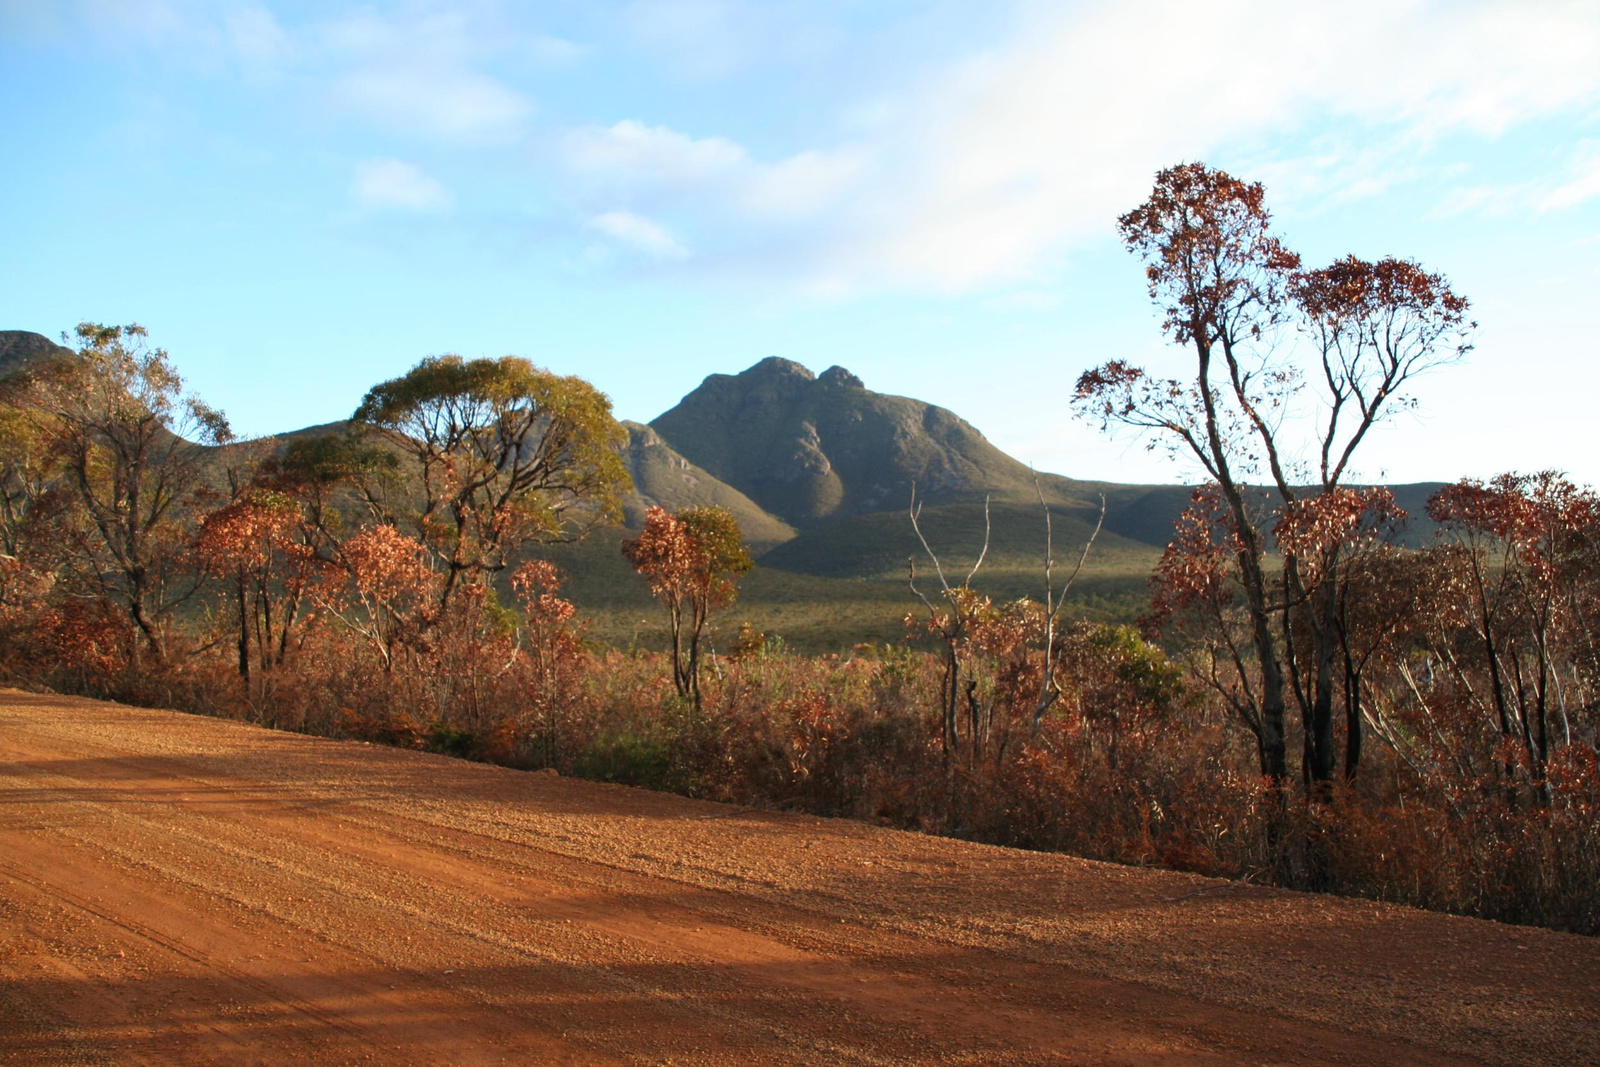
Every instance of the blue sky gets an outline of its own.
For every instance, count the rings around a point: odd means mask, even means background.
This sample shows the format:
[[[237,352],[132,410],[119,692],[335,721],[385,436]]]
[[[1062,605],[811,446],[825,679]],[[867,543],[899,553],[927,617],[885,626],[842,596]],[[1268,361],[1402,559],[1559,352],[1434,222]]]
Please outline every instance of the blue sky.
[[[1003,449],[1048,471],[1123,481],[1174,481],[1194,476],[1134,439],[1109,440],[1070,416],[1071,385],[1084,367],[1117,357],[1176,372],[1184,357],[1163,344],[1135,262],[1115,241],[1115,216],[1142,201],[1157,168],[1195,158],[1265,184],[1282,235],[1315,266],[1345,254],[1407,256],[1448,275],[1483,325],[1470,360],[1419,382],[1420,414],[1399,419],[1363,446],[1363,476],[1405,481],[1556,467],[1600,483],[1600,331],[1600,3],[1237,0],[1103,3],[669,0],[360,4],[153,0],[0,0],[0,117],[9,163],[0,169],[0,326],[56,334],[82,320],[144,323],[198,391],[250,435],[346,417],[368,387],[431,354],[516,355],[595,381],[623,417],[648,421],[713,372],[735,372],[772,353],[820,370],[842,363],[876,390],[916,396],[957,410]]]

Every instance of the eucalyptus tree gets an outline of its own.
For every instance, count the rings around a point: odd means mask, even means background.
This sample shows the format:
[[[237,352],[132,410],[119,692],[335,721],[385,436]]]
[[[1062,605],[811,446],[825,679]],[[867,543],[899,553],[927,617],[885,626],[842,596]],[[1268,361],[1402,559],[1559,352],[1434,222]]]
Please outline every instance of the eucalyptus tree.
[[[504,568],[517,549],[528,543],[575,539],[597,523],[620,518],[620,496],[631,484],[619,452],[628,440],[605,395],[580,377],[557,375],[518,357],[472,359],[448,355],[426,358],[406,374],[373,387],[352,416],[356,430],[375,435],[402,460],[392,469],[369,463],[355,473],[365,501],[381,521],[415,534],[442,575],[437,606],[441,611],[464,586],[476,586]]]
[[[754,567],[734,514],[726,508],[702,505],[673,514],[659,507],[648,508],[645,526],[638,537],[624,541],[621,551],[638,572],[646,577],[653,595],[667,608],[672,642],[673,681],[679,696],[689,700],[696,711],[701,708],[700,665],[702,636],[712,612],[732,603],[738,594],[735,579]]]
[[[1321,270],[1308,270],[1273,232],[1263,188],[1196,162],[1159,172],[1148,200],[1118,220],[1123,243],[1145,262],[1149,294],[1163,313],[1163,332],[1194,355],[1193,373],[1167,379],[1118,359],[1083,372],[1075,392],[1080,412],[1110,427],[1132,427],[1200,466],[1214,485],[1217,514],[1226,528],[1205,539],[1210,554],[1225,544],[1242,597],[1246,639],[1227,643],[1238,671],[1229,680],[1212,679],[1245,717],[1256,736],[1262,773],[1280,781],[1287,776],[1285,709],[1288,689],[1300,704],[1305,724],[1307,778],[1325,782],[1334,771],[1332,716],[1341,538],[1365,539],[1391,508],[1381,495],[1343,493],[1353,459],[1375,425],[1416,403],[1407,390],[1415,377],[1467,354],[1475,324],[1467,320],[1468,301],[1452,292],[1446,280],[1409,261],[1390,258],[1373,263],[1348,256]],[[1283,567],[1275,578],[1266,564],[1274,532]],[[1302,652],[1293,636],[1295,621],[1310,635]],[[1315,462],[1299,462],[1303,446],[1315,453]]]
[[[60,463],[61,475],[81,509],[83,521],[72,526],[71,545],[78,559],[77,575],[98,595],[120,608],[140,636],[131,650],[136,665],[142,649],[158,662],[165,657],[165,624],[173,608],[196,589],[194,569],[187,566],[190,510],[207,494],[207,446],[226,443],[233,438],[225,417],[187,391],[164,349],[149,347],[142,325],[108,326],[85,322],[76,327],[77,352],[44,361],[26,371],[17,407]]]

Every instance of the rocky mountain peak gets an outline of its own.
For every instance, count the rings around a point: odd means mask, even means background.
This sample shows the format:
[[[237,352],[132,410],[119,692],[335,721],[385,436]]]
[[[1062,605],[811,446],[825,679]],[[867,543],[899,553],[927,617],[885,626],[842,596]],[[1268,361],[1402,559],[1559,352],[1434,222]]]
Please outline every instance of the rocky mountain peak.
[[[812,382],[816,376],[806,367],[796,362],[776,356],[768,356],[736,376],[741,380],[758,381],[780,381],[785,379],[803,382]]]
[[[712,375],[675,407],[650,423],[666,444],[712,475],[739,490],[769,512],[802,529],[853,514],[871,513],[908,499],[913,481],[922,497],[935,501],[981,500],[986,491],[1029,497],[1034,492],[1028,469],[1000,452],[955,414],[917,400],[872,392],[849,370],[833,365],[819,377],[793,361],[770,356],[737,375]]]
[[[841,366],[836,365],[829,368],[819,376],[818,381],[823,385],[840,388],[864,389],[864,384],[860,378]]]

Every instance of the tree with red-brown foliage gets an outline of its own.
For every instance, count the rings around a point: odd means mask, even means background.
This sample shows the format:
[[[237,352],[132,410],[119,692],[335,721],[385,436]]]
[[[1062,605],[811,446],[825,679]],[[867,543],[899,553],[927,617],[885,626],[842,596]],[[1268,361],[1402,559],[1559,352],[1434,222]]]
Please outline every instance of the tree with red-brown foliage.
[[[417,648],[423,634],[437,619],[442,579],[429,563],[425,546],[390,525],[380,524],[366,528],[345,540],[339,548],[341,571],[313,587],[313,595],[320,607],[345,625],[350,632],[359,636],[376,654],[384,672],[393,672],[403,651]]]
[[[539,759],[546,766],[556,765],[565,754],[560,749],[566,711],[578,687],[583,664],[583,627],[574,604],[559,594],[564,576],[557,566],[542,559],[526,562],[511,575],[511,585],[523,607],[523,640],[521,651],[526,660],[529,678],[526,694],[530,705]]]
[[[1367,263],[1351,256],[1321,270],[1307,270],[1273,232],[1263,188],[1197,162],[1160,171],[1148,201],[1119,219],[1124,243],[1145,261],[1149,294],[1164,314],[1163,329],[1173,342],[1193,350],[1195,370],[1188,378],[1160,378],[1121,360],[1106,363],[1081,375],[1075,397],[1080,411],[1108,428],[1122,425],[1151,435],[1151,442],[1199,465],[1215,488],[1213,523],[1222,523],[1223,533],[1206,541],[1191,568],[1179,559],[1184,547],[1176,540],[1162,572],[1183,587],[1185,569],[1211,572],[1222,558],[1236,579],[1243,639],[1218,636],[1231,669],[1230,698],[1244,702],[1264,774],[1281,782],[1288,774],[1285,713],[1291,694],[1301,708],[1307,750],[1302,765],[1307,782],[1328,782],[1335,772],[1333,697],[1339,657],[1339,556],[1346,548],[1337,531],[1355,532],[1365,520],[1350,518],[1382,503],[1341,496],[1352,459],[1374,425],[1413,403],[1406,390],[1415,376],[1460,357],[1470,348],[1466,301],[1452,292],[1444,279],[1402,259]],[[1320,456],[1314,470],[1291,462],[1304,437]],[[1274,578],[1266,566],[1275,525],[1282,568]],[[1307,422],[1301,411],[1313,396],[1319,416]],[[1266,494],[1250,484],[1265,480]]]
[[[700,669],[702,636],[711,613],[733,602],[737,595],[736,578],[754,567],[735,518],[725,507],[691,507],[675,515],[659,507],[649,508],[641,535],[623,542],[622,551],[634,568],[647,579],[652,593],[666,608],[669,616],[673,681],[679,696],[689,700],[697,712],[701,707]]]
[[[1543,783],[1553,747],[1574,741],[1574,710],[1592,712],[1593,693],[1584,691],[1597,680],[1594,614],[1600,591],[1600,559],[1596,553],[1600,528],[1600,499],[1552,471],[1531,475],[1504,474],[1486,484],[1469,479],[1442,488],[1429,502],[1429,515],[1453,537],[1460,549],[1450,555],[1468,611],[1464,622],[1488,683],[1479,690],[1468,689],[1471,701],[1495,727],[1501,744],[1515,746],[1534,783]]]
[[[290,648],[291,636],[303,617],[309,588],[318,578],[320,559],[308,537],[301,502],[287,493],[252,486],[202,520],[194,547],[202,568],[225,584],[234,615],[238,672],[246,692],[250,691],[252,670],[268,671],[282,666]]]

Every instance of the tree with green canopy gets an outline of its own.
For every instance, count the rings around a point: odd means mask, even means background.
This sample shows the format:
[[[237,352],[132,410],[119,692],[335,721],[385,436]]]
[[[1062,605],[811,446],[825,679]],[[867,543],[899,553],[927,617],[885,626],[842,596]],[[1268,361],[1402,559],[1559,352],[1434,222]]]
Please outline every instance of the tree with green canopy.
[[[77,574],[96,596],[119,606],[142,639],[130,650],[136,661],[142,647],[157,662],[165,657],[164,625],[173,608],[195,590],[184,565],[189,541],[184,512],[206,492],[205,447],[233,439],[225,417],[186,391],[165,350],[148,347],[142,325],[108,326],[85,322],[76,327],[78,350],[27,370],[15,410],[31,420],[39,437],[59,459],[64,478],[87,520],[72,528],[71,547],[77,557]]]
[[[357,474],[364,498],[380,520],[415,533],[442,574],[440,609],[463,587],[480,585],[507,565],[509,557],[526,543],[574,540],[596,524],[620,518],[619,496],[632,484],[620,455],[627,433],[612,416],[609,399],[586,380],[544,370],[519,357],[472,359],[448,355],[426,358],[405,375],[372,387],[352,418],[358,431],[373,432],[407,461],[385,477],[381,467],[369,465]]]

